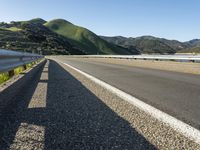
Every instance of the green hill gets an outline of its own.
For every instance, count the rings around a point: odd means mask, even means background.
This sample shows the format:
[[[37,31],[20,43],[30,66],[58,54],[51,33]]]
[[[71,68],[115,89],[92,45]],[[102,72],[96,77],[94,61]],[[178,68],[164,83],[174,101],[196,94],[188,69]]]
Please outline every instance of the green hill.
[[[81,54],[138,54],[138,51],[134,49],[129,49],[111,44],[101,38],[92,32],[82,27],[76,26],[69,22],[65,20],[59,19],[47,22],[40,18],[36,18],[31,20],[25,21],[13,21],[10,23],[0,22],[0,48],[7,49],[23,51],[31,52],[34,51],[36,52],[41,51],[44,55],[57,54],[65,54],[70,55],[70,54],[74,55]]]
[[[43,55],[60,54],[68,54],[66,55],[73,54],[86,54],[80,50],[76,48],[71,44],[70,44],[68,40],[61,36],[53,32],[43,25],[41,23],[35,22],[37,20],[34,20],[34,24],[32,21],[12,23],[8,24],[4,23],[0,23],[0,48],[20,51],[33,52],[37,52],[41,51]]]
[[[74,45],[78,48],[83,50],[86,54],[138,54],[138,51],[135,49],[129,49],[109,43],[98,36],[92,32],[85,28],[77,26],[65,20],[61,19],[55,19],[57,20],[53,20],[46,23],[44,25],[54,32],[65,37],[66,38]]]

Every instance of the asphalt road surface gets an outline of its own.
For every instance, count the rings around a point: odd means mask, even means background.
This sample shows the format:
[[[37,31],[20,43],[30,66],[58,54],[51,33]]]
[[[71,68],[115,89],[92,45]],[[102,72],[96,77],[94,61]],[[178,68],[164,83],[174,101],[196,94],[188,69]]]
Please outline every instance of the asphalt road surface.
[[[104,63],[91,61],[90,60],[77,58],[78,59],[70,59],[62,57],[56,57],[60,61],[66,63],[83,71],[99,79],[104,81],[109,84],[120,89],[125,92],[132,95],[149,104],[183,121],[200,130],[200,76],[198,75],[179,73],[174,72],[157,70],[140,68],[121,65],[110,64],[105,62]]]
[[[4,115],[0,117],[0,149],[4,150],[11,149],[15,150],[20,149],[55,150],[70,149],[79,150],[84,149],[91,150],[96,149],[100,150],[109,149],[134,149],[138,150],[140,149],[144,150],[148,149],[153,150],[157,148],[150,143],[139,133],[132,127],[131,127],[129,122],[119,116],[90,91],[86,88],[68,72],[56,62],[50,61],[38,73],[34,78],[27,83],[23,90],[14,97],[14,103],[8,107]]]
[[[38,70],[31,80],[28,80],[23,89],[12,98],[12,102],[0,115],[0,149],[12,149],[10,150],[23,149],[52,150],[69,149],[79,150],[83,149],[112,150],[110,149],[119,150],[123,149],[138,150],[171,149],[200,149],[198,144],[177,132],[162,122],[161,122],[120,98],[94,83],[72,69],[60,63],[50,60]],[[71,61],[59,58],[59,59],[95,76],[119,88],[125,88],[124,91],[135,94],[138,90],[137,94],[141,94],[141,97],[151,95],[153,96],[149,99],[142,98],[147,101],[154,99],[162,105],[162,101],[166,101],[165,97],[159,100],[162,96],[154,96],[152,92],[160,92],[161,90],[155,91],[156,85],[163,88],[161,83],[166,83],[166,90],[173,82],[167,79],[177,76],[175,82],[185,84],[184,79],[191,78],[189,86],[193,85],[197,88],[198,83],[195,78],[184,75],[181,79],[178,74],[148,70],[116,65],[111,65],[102,63],[88,62],[75,60]],[[184,106],[189,107],[190,102],[188,105],[178,105],[174,110],[179,109]],[[173,93],[168,95],[171,99]],[[141,92],[145,90],[146,94]],[[160,77],[162,72],[163,78]],[[198,102],[195,107],[198,107]]]

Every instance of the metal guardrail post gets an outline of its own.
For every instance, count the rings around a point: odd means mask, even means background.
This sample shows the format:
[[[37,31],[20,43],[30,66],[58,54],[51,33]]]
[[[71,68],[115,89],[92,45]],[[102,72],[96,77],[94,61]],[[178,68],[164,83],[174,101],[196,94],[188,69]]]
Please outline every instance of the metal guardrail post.
[[[14,76],[14,70],[12,70],[8,71],[9,78],[10,77]]]
[[[24,70],[28,69],[27,68],[27,66],[25,65],[23,65]]]

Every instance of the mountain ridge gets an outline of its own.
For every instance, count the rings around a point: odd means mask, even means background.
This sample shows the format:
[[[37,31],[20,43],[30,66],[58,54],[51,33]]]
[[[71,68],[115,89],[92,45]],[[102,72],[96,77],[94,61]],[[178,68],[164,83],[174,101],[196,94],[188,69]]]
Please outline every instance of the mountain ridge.
[[[91,31],[86,28],[76,25],[66,20],[62,19],[54,19],[49,21],[39,18],[35,18],[27,21],[13,21],[9,23],[1,22],[0,25],[0,48],[15,50],[19,50],[26,51],[30,52],[34,50],[37,51],[41,51],[45,54],[64,54],[68,55],[79,54],[122,54],[130,55],[144,53],[150,54],[154,53],[165,54],[173,54],[179,52],[199,52],[200,39],[195,39],[185,42],[181,42],[177,40],[167,40],[169,39],[155,37],[150,35],[137,37],[136,38],[130,37],[116,36],[112,37],[106,36],[100,36]]]
[[[46,21],[40,18],[37,18],[26,21],[14,21],[10,23],[3,23],[5,22],[0,23],[0,48],[4,48],[14,50],[25,50],[30,52],[30,49],[41,49],[42,52],[46,52],[43,54],[102,54],[124,54],[128,55],[133,54],[139,54],[138,50],[132,50],[116,45],[109,43],[101,38],[91,31],[85,28],[77,26],[63,19],[55,19],[50,21]],[[24,42],[30,43],[25,45],[24,47]]]
[[[200,40],[198,39],[193,40],[185,42],[181,42],[177,40],[169,40],[164,38],[160,38],[152,36],[142,36],[134,38],[132,37],[114,36],[111,37],[107,36],[99,36],[103,39],[111,43],[118,45],[123,46],[127,48],[131,46],[141,51],[141,53],[159,53],[163,54],[168,53],[173,53],[182,52],[182,50],[186,50],[193,51],[189,49],[191,49],[196,46],[200,44]]]

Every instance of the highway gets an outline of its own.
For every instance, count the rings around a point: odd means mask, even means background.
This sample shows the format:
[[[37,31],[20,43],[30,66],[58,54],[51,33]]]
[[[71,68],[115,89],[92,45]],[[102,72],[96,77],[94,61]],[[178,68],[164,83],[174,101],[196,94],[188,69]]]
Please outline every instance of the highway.
[[[87,73],[127,93],[132,95],[149,104],[189,124],[198,129],[200,129],[200,93],[200,76],[196,75],[180,73],[165,71],[132,67],[124,65],[118,65],[106,63],[92,61],[85,59],[69,59],[62,57],[56,59],[60,61],[66,63]]]

